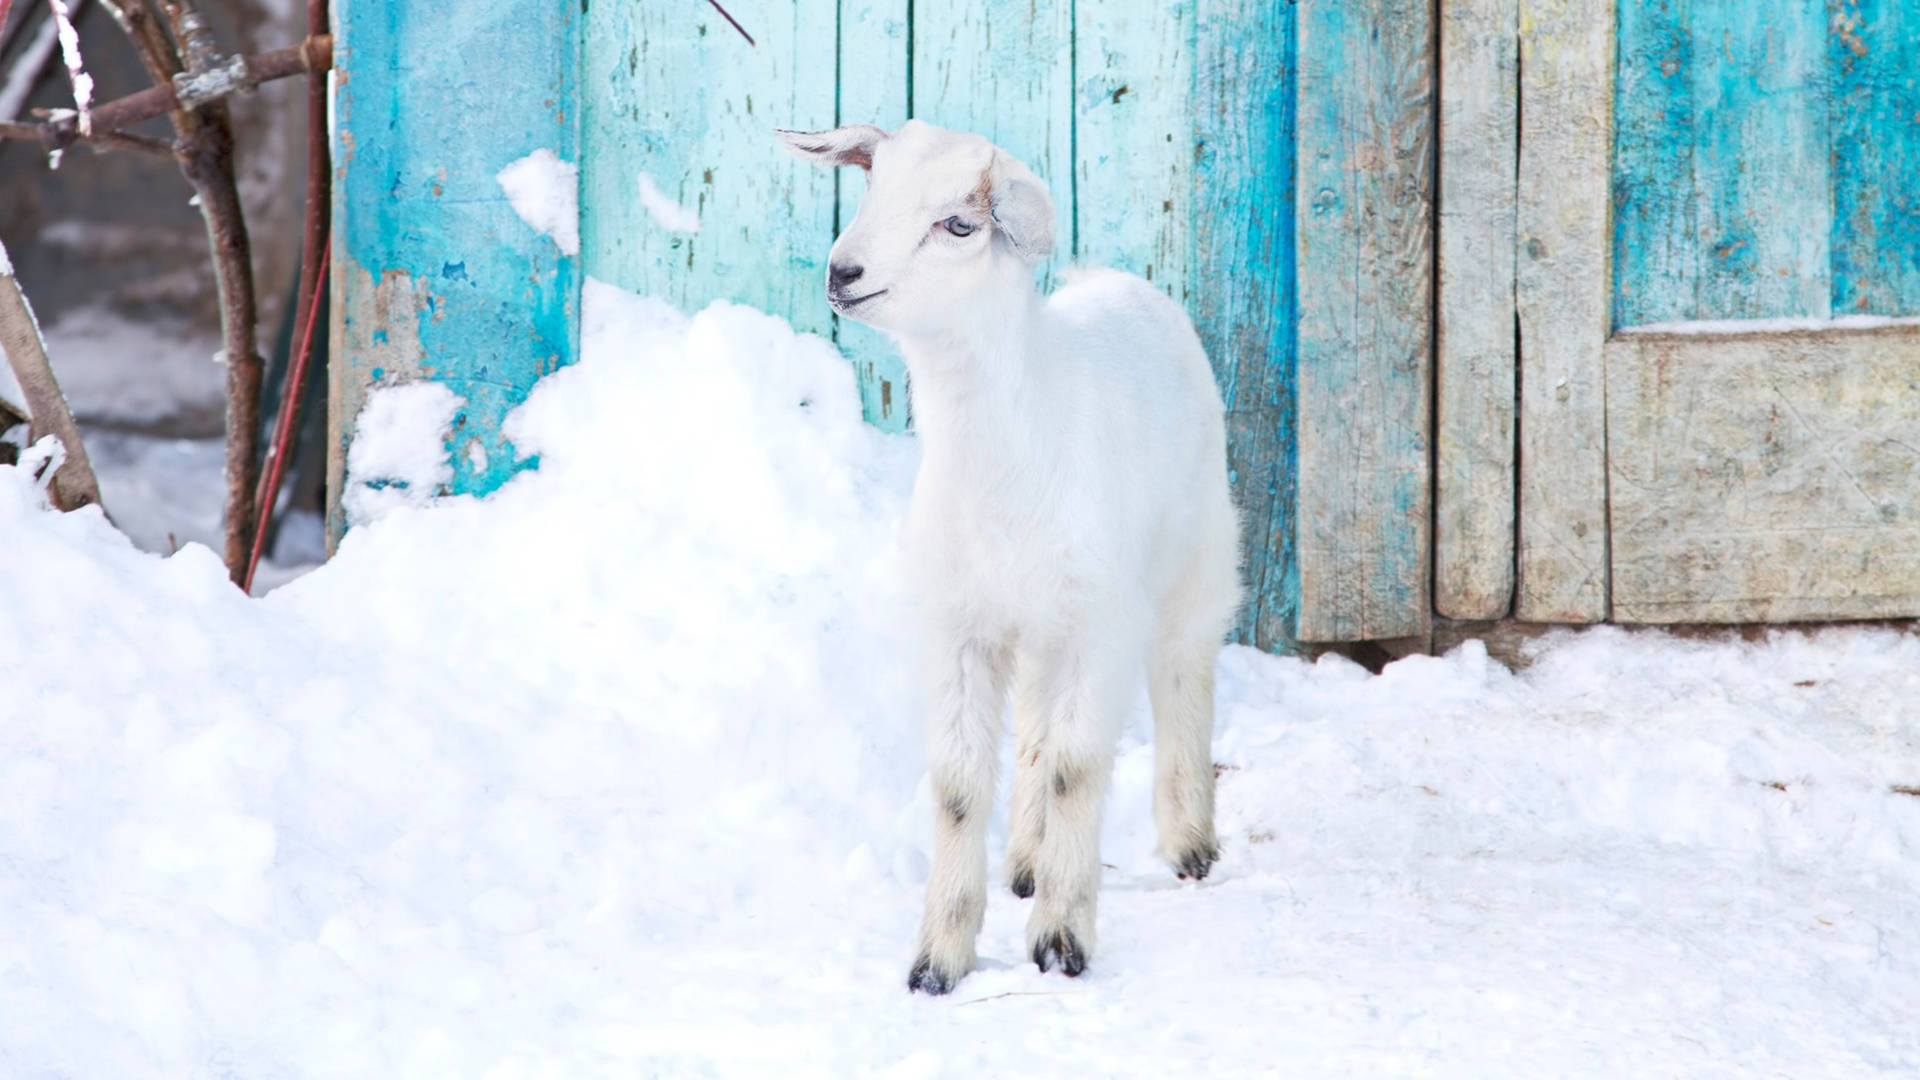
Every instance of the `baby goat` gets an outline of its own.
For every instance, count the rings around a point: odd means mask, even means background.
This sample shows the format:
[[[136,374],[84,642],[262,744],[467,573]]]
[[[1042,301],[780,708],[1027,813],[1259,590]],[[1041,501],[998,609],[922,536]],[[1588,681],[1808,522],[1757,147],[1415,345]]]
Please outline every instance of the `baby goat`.
[[[860,165],[870,181],[856,218],[831,248],[826,291],[833,310],[891,333],[904,352],[923,455],[904,532],[908,563],[926,611],[929,767],[936,803],[936,851],[909,988],[945,994],[972,968],[985,906],[987,821],[994,793],[1002,712],[1011,689],[1017,752],[1006,868],[1015,895],[1035,898],[1026,938],[1037,966],[1079,976],[1094,946],[1100,812],[1118,739],[1141,671],[1146,671],[1156,731],[1155,809],[1160,849],[1181,878],[1203,879],[1217,856],[1211,742],[1215,661],[1239,598],[1237,528],[1225,463],[1223,407],[1204,351],[1184,310],[1142,279],[1113,270],[1090,271],[1043,300],[1034,290],[1034,266],[1053,250],[1055,212],[1046,187],[1026,167],[983,138],[910,120],[892,134],[861,124],[818,133],[779,132],[790,152],[830,166]]]

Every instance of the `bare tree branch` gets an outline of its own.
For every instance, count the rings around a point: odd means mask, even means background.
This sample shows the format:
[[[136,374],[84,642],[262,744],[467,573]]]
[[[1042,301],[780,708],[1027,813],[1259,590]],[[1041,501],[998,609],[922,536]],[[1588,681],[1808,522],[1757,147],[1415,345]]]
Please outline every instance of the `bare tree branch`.
[[[30,441],[51,433],[60,440],[66,456],[47,487],[55,505],[65,511],[100,502],[99,490],[78,429],[52,371],[36,321],[14,275],[3,242],[0,242],[0,348],[4,348],[10,365],[26,399]]]

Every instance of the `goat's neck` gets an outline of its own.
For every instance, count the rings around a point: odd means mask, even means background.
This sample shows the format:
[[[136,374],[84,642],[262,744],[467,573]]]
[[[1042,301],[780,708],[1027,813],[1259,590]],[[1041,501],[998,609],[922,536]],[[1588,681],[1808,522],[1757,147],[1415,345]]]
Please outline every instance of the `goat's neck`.
[[[1041,298],[1029,288],[1009,302],[988,308],[992,315],[939,332],[916,335],[900,342],[911,380],[915,424],[928,454],[979,451],[983,440],[1000,445],[1019,440],[1021,431],[1031,431],[1041,394],[1032,386],[1037,375],[1036,337],[1043,314]]]

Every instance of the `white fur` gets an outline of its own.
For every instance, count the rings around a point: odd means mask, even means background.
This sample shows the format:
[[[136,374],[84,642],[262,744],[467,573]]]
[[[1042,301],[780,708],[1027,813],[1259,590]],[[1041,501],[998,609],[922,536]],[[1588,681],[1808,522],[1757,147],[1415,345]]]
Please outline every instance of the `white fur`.
[[[936,855],[911,986],[942,993],[971,968],[986,897],[985,841],[1005,702],[1012,696],[1017,756],[1007,868],[1010,881],[1030,874],[1036,892],[1027,936],[1036,961],[1077,973],[1094,944],[1099,818],[1118,734],[1141,674],[1147,673],[1156,726],[1156,816],[1162,853],[1178,868],[1202,877],[1215,854],[1211,741],[1214,663],[1239,597],[1236,517],[1228,487],[1221,402],[1205,354],[1185,312],[1144,280],[1112,270],[1087,271],[1044,300],[1033,288],[1033,263],[1051,250],[1053,207],[1037,177],[985,139],[910,121],[891,136],[869,126],[782,136],[796,153],[832,164],[869,165],[870,183],[856,219],[833,246],[830,267],[862,267],[857,280],[828,287],[836,309],[894,334],[906,359],[923,457],[904,534],[909,564],[927,616],[928,757],[936,802]],[[957,216],[975,231],[958,237],[941,223]]]

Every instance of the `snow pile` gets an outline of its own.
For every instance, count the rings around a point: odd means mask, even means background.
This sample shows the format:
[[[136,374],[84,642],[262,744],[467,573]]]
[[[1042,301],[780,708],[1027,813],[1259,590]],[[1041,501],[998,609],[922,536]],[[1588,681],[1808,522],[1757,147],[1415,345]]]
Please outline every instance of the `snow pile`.
[[[517,215],[538,233],[550,237],[565,255],[579,254],[578,169],[574,163],[563,161],[550,149],[542,147],[507,165],[496,174],[496,179]]]
[[[0,470],[0,1072],[24,1076],[938,1076],[1672,1074],[1910,1075],[1920,1067],[1920,869],[1920,660],[1920,637],[1861,628],[1719,646],[1611,630],[1562,638],[1514,675],[1473,647],[1368,673],[1334,657],[1310,664],[1230,648],[1220,662],[1221,866],[1204,886],[1181,886],[1151,856],[1149,729],[1137,714],[1121,749],[1105,831],[1101,940],[1085,979],[1039,975],[1023,957],[1024,903],[995,888],[977,970],[948,1000],[903,991],[928,853],[914,675],[891,553],[916,449],[861,425],[851,371],[830,346],[755,311],[719,304],[693,317],[590,283],[582,364],[546,379],[510,424],[513,443],[542,461],[494,495],[401,506],[350,533],[334,562],[256,602],[232,590],[214,554],[195,544],[166,560],[136,551],[93,510],[54,515],[19,468]],[[392,450],[445,454],[436,425],[395,422]]]

